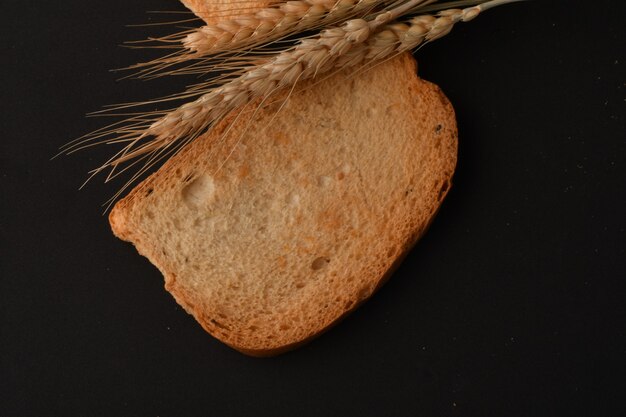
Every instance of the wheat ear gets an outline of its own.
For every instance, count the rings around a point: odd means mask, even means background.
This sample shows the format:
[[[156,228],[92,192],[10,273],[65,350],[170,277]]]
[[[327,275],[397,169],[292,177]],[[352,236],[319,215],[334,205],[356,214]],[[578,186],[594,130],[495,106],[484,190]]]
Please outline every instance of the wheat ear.
[[[384,8],[398,6],[403,1],[393,0],[293,0],[280,3],[276,6],[263,8],[253,13],[243,14],[239,16],[209,24],[194,30],[183,37],[180,41],[186,49],[194,53],[196,57],[210,55],[225,51],[232,51],[268,43],[283,36],[334,24],[340,21],[359,16],[363,17],[374,11],[384,11]],[[426,8],[429,4],[436,3],[440,0],[423,0],[412,6],[416,12],[419,4],[426,10],[437,11],[443,8],[448,9],[456,6],[451,1],[449,7],[445,3]],[[470,0],[457,3],[472,3]],[[476,0],[475,4],[482,1]]]
[[[152,78],[164,75],[176,75],[200,73],[215,71],[215,65],[219,66],[220,55],[249,50],[301,32],[335,24],[350,18],[363,17],[375,11],[380,11],[404,0],[292,0],[274,4],[249,13],[244,13],[228,19],[222,18],[196,29],[158,39],[150,40],[164,43],[176,49],[176,43],[183,49],[158,59],[134,65],[126,69],[140,69],[133,76],[139,78]],[[438,0],[421,0],[420,3],[432,3]],[[203,60],[200,65],[191,62],[196,60]],[[178,64],[185,64],[184,68],[178,68]]]
[[[110,167],[114,171],[121,164],[131,160],[131,166],[152,154],[158,155],[167,150],[180,149],[230,112],[247,104],[260,97],[268,97],[278,90],[288,87],[294,88],[296,83],[334,70],[381,60],[399,52],[413,49],[423,43],[437,39],[448,33],[457,22],[467,22],[483,11],[495,6],[521,0],[492,0],[469,8],[444,10],[435,15],[420,15],[401,22],[392,21],[411,11],[411,7],[420,0],[412,0],[397,8],[378,15],[374,20],[353,19],[338,27],[323,30],[318,36],[304,39],[297,45],[256,66],[244,68],[241,75],[221,86],[210,90],[196,100],[167,113],[140,114],[108,130],[104,129],[66,147],[65,152],[72,152],[101,140],[105,143],[126,143],[124,147],[99,168],[92,171],[92,176]],[[154,121],[151,116],[159,117]]]
[[[182,49],[152,61],[136,64],[125,69],[139,70],[129,76],[147,79],[168,75],[185,75],[198,74],[205,75],[212,72],[233,68],[233,54],[240,52],[247,52],[262,45],[272,45],[275,41],[304,31],[326,27],[351,18],[365,18],[374,13],[381,13],[402,4],[407,0],[295,0],[275,4],[251,13],[246,13],[232,18],[222,19],[199,28],[151,41],[162,42],[177,50],[177,44],[182,45]],[[450,1],[441,3],[437,0],[422,0],[412,4],[412,12],[417,13],[429,13],[441,10],[469,6],[484,3],[489,0],[470,0]]]
[[[373,13],[380,13],[402,4],[405,0],[293,0],[272,5],[253,12],[226,19],[221,18],[216,22],[178,34],[150,40],[165,43],[170,48],[178,49],[177,44],[181,44],[183,49],[152,61],[136,64],[125,69],[140,70],[129,76],[148,79],[168,75],[176,75],[205,74],[220,70],[228,70],[231,66],[232,53],[245,52],[262,45],[270,45],[279,39],[310,30],[326,27],[351,18],[365,18]],[[434,12],[444,9],[472,6],[489,0],[470,0],[450,1],[441,3],[437,0],[422,0],[411,6],[414,13]],[[143,42],[131,42],[135,44]]]

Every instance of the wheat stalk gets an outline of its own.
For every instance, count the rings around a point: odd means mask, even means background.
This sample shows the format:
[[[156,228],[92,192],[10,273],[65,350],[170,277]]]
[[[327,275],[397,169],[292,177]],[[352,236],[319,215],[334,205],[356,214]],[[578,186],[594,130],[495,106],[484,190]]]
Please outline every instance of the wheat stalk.
[[[396,53],[414,49],[424,42],[432,41],[448,34],[456,23],[470,21],[483,11],[492,7],[518,0],[494,0],[468,8],[443,10],[436,15],[421,15],[402,22],[391,22],[411,9],[411,1],[396,9],[380,14],[373,20],[351,19],[341,26],[323,30],[317,37],[305,39],[291,49],[277,55],[265,63],[245,69],[242,75],[163,116],[138,135],[117,155],[100,168],[113,167],[144,154],[157,150],[191,135],[196,135],[232,111],[260,97],[266,97],[281,89],[294,86],[297,82],[307,80],[330,71],[386,58]],[[153,138],[139,146],[140,141],[148,136]]]
[[[379,62],[401,52],[414,49],[422,44],[439,38],[450,32],[456,23],[470,21],[483,11],[499,5],[522,0],[463,0],[444,4],[455,5],[478,4],[472,7],[441,10],[435,15],[424,14],[413,17],[404,17],[420,5],[424,5],[425,0],[410,0],[369,19],[350,19],[340,26],[322,30],[319,35],[302,39],[297,45],[268,58],[256,54],[250,59],[258,62],[254,65],[245,66],[220,86],[208,88],[198,85],[178,97],[201,97],[174,110],[131,114],[130,118],[99,130],[65,146],[61,152],[70,153],[99,143],[124,144],[123,148],[97,169],[93,170],[90,178],[106,169],[111,168],[107,181],[112,178],[114,173],[121,164],[127,165],[118,174],[144,160],[144,166],[129,182],[158,161],[176,152],[236,108],[241,108],[259,98],[264,97],[262,103],[276,91],[289,87],[293,90],[298,82],[348,67],[363,68],[369,63]],[[124,104],[117,109],[133,106]]]
[[[154,60],[133,65],[124,69],[140,70],[129,77],[144,78],[154,78],[166,75],[178,75],[203,74],[232,68],[231,58],[225,59],[224,54],[231,55],[237,52],[246,52],[253,48],[271,44],[280,39],[306,31],[328,26],[349,18],[366,18],[373,13],[380,13],[402,4],[406,0],[292,0],[273,4],[250,13],[246,13],[225,19],[219,14],[219,19],[202,27],[161,38],[151,38],[148,42],[154,41],[163,43],[169,46],[156,46],[160,48],[174,48],[178,51]],[[420,0],[411,7],[414,12],[429,12],[484,3],[488,0],[470,0],[450,1],[441,3],[437,0]],[[140,44],[146,41],[131,42],[131,44]]]
[[[364,17],[372,12],[384,10],[388,6],[396,5],[405,0],[291,0],[274,4],[249,13],[244,13],[228,19],[220,19],[196,29],[158,39],[149,39],[170,45],[180,43],[182,50],[152,61],[136,64],[126,69],[141,69],[133,75],[138,78],[150,78],[166,75],[174,75],[200,73],[217,70],[215,55],[226,53],[231,54],[238,51],[245,51],[260,45],[266,45],[288,36],[326,26],[332,25],[349,18]],[[208,59],[204,59],[198,70],[198,64],[191,64],[192,61],[202,59],[208,56],[213,56]],[[438,0],[421,0],[416,3],[429,4]],[[175,68],[179,64],[188,64],[182,68]]]

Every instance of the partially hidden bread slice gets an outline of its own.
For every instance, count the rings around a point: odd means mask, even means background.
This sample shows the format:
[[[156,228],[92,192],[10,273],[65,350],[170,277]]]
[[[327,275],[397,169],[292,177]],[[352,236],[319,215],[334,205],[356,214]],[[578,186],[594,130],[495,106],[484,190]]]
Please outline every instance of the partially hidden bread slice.
[[[413,58],[408,53],[354,76],[344,72],[292,95],[286,102],[277,98],[271,106],[252,111],[253,107],[235,113],[191,144],[116,204],[109,219],[116,236],[133,243],[165,276],[165,288],[213,336],[243,353],[258,356],[278,354],[308,341],[345,316],[375,292],[427,228],[450,187],[457,151],[457,132],[453,108],[438,87],[417,77]]]
[[[244,14],[253,14],[259,9],[265,7],[277,7],[285,1],[279,0],[182,0],[180,1],[196,15],[207,23],[237,17]]]

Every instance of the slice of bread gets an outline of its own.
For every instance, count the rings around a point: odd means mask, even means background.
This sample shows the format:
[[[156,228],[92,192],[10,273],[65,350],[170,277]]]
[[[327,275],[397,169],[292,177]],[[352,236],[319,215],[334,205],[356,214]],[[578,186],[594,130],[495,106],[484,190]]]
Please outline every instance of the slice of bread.
[[[223,18],[234,17],[235,14],[253,13],[261,7],[276,6],[283,0],[181,0],[182,3],[201,19],[208,23],[217,21]]]
[[[134,244],[165,276],[165,288],[213,336],[243,353],[258,356],[277,354],[297,346],[320,334],[372,295],[426,229],[450,187],[457,151],[457,133],[453,108],[437,86],[417,78],[414,58],[407,53],[355,76],[343,72],[291,96],[278,112],[283,100],[255,111],[236,112],[192,143],[115,205],[109,217],[115,235]]]

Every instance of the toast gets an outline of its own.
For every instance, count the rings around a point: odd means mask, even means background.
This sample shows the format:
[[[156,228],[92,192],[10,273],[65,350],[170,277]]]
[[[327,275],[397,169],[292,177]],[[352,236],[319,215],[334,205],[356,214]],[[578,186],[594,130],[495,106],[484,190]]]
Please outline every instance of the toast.
[[[216,21],[219,16],[232,16],[234,12],[233,4],[235,0],[180,0],[184,5],[200,18],[208,22]],[[237,9],[244,13],[248,11],[254,12],[257,8],[265,7],[277,1],[273,0],[237,0],[236,5]]]
[[[116,204],[109,217],[115,235],[130,242],[164,274],[166,289],[210,334],[239,351],[253,356],[267,356],[284,352],[312,339],[348,314],[377,290],[429,225],[449,189],[457,154],[457,132],[453,108],[438,87],[418,78],[412,55],[404,54],[356,75],[344,71],[314,85],[303,83],[303,89],[289,96],[287,91],[272,104],[236,112],[188,146]]]

